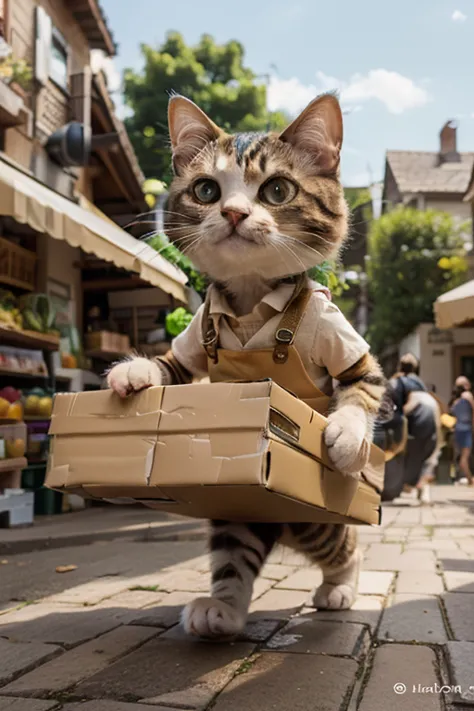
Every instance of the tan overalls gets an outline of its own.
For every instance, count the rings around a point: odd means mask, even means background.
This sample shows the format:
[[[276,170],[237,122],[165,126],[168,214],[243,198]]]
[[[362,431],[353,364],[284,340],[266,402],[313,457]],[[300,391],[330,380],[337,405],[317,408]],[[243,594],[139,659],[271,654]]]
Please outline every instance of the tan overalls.
[[[327,413],[330,398],[317,387],[311,379],[294,344],[294,340],[312,292],[307,286],[306,279],[300,279],[294,293],[287,305],[275,334],[275,346],[271,348],[237,351],[220,348],[219,339],[219,320],[215,323],[210,314],[210,302],[207,296],[202,319],[202,342],[208,356],[208,369],[210,382],[256,381],[269,378],[304,401],[314,409],[323,414]]]

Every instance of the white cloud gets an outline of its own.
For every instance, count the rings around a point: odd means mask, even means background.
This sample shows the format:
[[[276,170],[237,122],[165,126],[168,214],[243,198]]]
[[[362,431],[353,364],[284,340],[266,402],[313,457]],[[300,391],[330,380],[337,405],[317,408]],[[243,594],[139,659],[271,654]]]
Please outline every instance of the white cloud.
[[[316,96],[322,92],[336,89],[340,94],[341,104],[350,111],[357,111],[361,109],[361,104],[370,100],[379,100],[391,114],[401,114],[406,110],[423,106],[430,100],[429,93],[411,79],[396,72],[383,69],[375,69],[369,71],[366,75],[358,74],[353,75],[348,81],[329,76],[320,71],[316,72],[316,84],[305,85],[295,77],[285,80],[272,76],[269,87],[268,98],[270,110],[285,110],[294,115],[299,111]]]
[[[467,15],[463,13],[463,12],[459,10],[455,10],[452,15],[451,19],[455,22],[462,23],[466,21],[467,17]]]
[[[107,57],[102,50],[91,50],[91,69],[94,74],[102,71],[105,75],[109,92],[116,92],[121,89],[122,81],[120,73],[115,66],[113,58]]]

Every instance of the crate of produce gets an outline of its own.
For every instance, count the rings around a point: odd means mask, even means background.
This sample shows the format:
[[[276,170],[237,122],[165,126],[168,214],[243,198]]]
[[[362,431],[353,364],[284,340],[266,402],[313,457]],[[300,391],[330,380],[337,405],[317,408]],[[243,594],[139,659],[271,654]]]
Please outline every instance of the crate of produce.
[[[36,269],[36,257],[35,253],[19,246],[10,240],[0,237],[0,282],[15,287],[31,291],[35,289]]]
[[[27,431],[27,442],[26,453],[28,458],[38,460],[47,460],[49,441],[48,431],[49,429],[50,421],[48,420],[37,420],[27,421],[26,425]]]
[[[26,425],[22,422],[10,421],[4,424],[0,424],[0,459],[13,459],[22,458],[25,454],[27,443],[27,430]]]
[[[121,335],[117,333],[113,333],[108,331],[98,331],[96,332],[88,333],[85,337],[86,349],[89,351],[98,351],[114,353],[120,353],[122,348]]]

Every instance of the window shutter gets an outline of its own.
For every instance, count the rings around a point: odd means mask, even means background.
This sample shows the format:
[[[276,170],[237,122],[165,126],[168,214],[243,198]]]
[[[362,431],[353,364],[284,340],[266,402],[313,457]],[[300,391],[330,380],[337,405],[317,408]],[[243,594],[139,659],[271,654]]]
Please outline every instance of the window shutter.
[[[50,68],[52,33],[52,23],[51,19],[42,7],[36,6],[36,33],[35,56],[35,78],[43,85],[47,84],[49,78]]]
[[[91,69],[87,65],[82,72],[71,76],[71,116],[72,120],[82,123],[86,126],[90,126],[91,118]]]

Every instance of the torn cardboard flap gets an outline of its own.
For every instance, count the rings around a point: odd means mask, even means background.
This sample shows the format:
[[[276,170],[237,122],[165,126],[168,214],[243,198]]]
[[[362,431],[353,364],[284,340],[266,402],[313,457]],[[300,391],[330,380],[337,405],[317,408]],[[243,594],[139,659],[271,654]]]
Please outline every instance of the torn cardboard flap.
[[[224,383],[155,387],[123,400],[110,391],[60,395],[55,400],[51,427],[52,443],[46,486],[109,500],[136,500],[153,507],[197,517],[261,521],[333,521],[370,524],[379,522],[380,495],[383,485],[384,454],[374,446],[371,450],[370,462],[359,481],[335,471],[322,439],[327,419],[271,381],[255,383]]]

